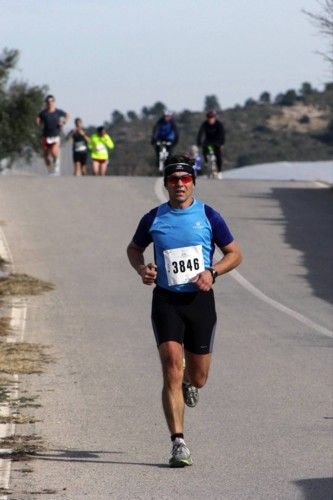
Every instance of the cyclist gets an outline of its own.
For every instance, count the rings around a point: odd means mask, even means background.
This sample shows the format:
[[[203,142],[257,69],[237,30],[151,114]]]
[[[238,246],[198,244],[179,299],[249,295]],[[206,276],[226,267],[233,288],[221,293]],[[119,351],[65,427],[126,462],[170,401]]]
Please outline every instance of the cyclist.
[[[113,141],[107,132],[105,126],[101,126],[97,128],[97,132],[93,134],[90,139],[88,145],[91,154],[93,175],[98,175],[105,176],[107,170],[109,155],[109,150],[114,149],[114,143]]]
[[[174,467],[181,467],[192,464],[192,458],[184,439],[184,403],[192,407],[198,402],[198,389],[204,386],[207,380],[212,354],[212,349],[216,324],[216,316],[213,287],[216,277],[228,272],[241,263],[241,253],[223,218],[213,208],[194,198],[195,174],[193,167],[193,160],[185,156],[176,156],[167,158],[164,171],[164,185],[168,191],[169,201],[153,209],[143,216],[127,249],[128,256],[130,263],[140,276],[143,283],[147,285],[157,284],[153,291],[152,310],[152,323],[161,361],[163,377],[162,403],[173,446],[169,466]],[[145,263],[144,252],[150,243],[154,244],[155,262]],[[213,265],[212,261],[215,245],[221,249],[223,257]],[[183,352],[185,352],[186,367],[184,372],[183,361]]]
[[[48,95],[45,100],[46,107],[37,115],[36,120],[37,126],[43,126],[42,137],[43,156],[49,175],[60,175],[60,137],[61,129],[68,120],[69,116],[66,112],[56,107],[55,97],[52,95]]]
[[[206,119],[201,125],[198,132],[197,137],[197,146],[200,147],[202,146],[203,155],[207,163],[207,157],[210,145],[212,147],[216,158],[217,169],[218,171],[217,175],[218,179],[222,179],[222,156],[224,147],[225,137],[225,130],[222,122],[217,119],[216,111],[212,110],[207,112]]]
[[[88,145],[90,138],[85,132],[81,118],[76,118],[74,122],[76,127],[66,136],[66,140],[72,137],[73,143],[73,150],[74,176],[79,176],[87,174]]]
[[[173,115],[171,111],[166,110],[163,115],[155,124],[153,128],[152,134],[151,143],[155,148],[156,158],[156,163],[157,169],[159,166],[159,161],[160,143],[164,142],[169,156],[171,155],[173,150],[177,143],[179,138],[179,134],[177,126],[173,118]]]

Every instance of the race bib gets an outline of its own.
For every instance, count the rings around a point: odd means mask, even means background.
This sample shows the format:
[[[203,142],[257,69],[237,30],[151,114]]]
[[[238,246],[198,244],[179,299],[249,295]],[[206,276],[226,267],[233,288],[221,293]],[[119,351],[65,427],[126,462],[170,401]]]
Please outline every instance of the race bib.
[[[105,145],[101,144],[97,144],[96,147],[96,151],[101,152],[107,152],[107,149]]]
[[[46,137],[46,143],[49,144],[55,144],[60,142],[60,138],[57,136],[55,137]]]
[[[84,141],[79,141],[74,144],[74,151],[77,152],[83,152],[87,150],[87,149],[86,145]]]
[[[165,268],[169,286],[185,284],[190,282],[194,277],[205,270],[202,248],[202,245],[198,245],[194,246],[184,247],[174,249],[166,250],[162,253],[164,254]]]

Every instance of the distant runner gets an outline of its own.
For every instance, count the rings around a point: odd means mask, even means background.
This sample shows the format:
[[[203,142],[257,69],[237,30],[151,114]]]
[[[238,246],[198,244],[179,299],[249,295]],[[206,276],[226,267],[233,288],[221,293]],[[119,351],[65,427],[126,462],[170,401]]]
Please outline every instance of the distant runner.
[[[64,111],[56,107],[55,99],[53,95],[48,95],[45,100],[46,105],[45,109],[40,112],[36,118],[36,122],[37,126],[43,126],[42,137],[43,156],[49,175],[60,175],[60,134],[62,126],[69,120],[69,115]]]
[[[194,198],[195,172],[193,167],[194,161],[185,156],[176,156],[167,158],[164,173],[164,185],[168,191],[169,201],[153,209],[143,216],[127,249],[129,261],[146,285],[157,284],[153,291],[152,310],[152,323],[162,365],[163,378],[162,403],[172,442],[172,450],[169,465],[173,467],[182,467],[193,463],[191,455],[184,439],[184,401],[187,406],[194,407],[198,401],[198,389],[204,386],[207,380],[211,361],[216,322],[216,316],[213,284],[218,276],[223,275],[239,265],[241,261],[240,250],[221,215],[209,206]],[[155,261],[145,264],[144,253],[150,242],[154,244]],[[224,256],[213,265],[213,255],[216,244],[221,250]],[[185,354],[186,368],[183,367],[183,350]]]
[[[97,132],[92,135],[88,144],[91,153],[92,163],[93,175],[105,176],[107,170],[109,155],[108,151],[114,149],[114,143],[113,141],[107,132],[105,126],[101,126],[97,128]]]
[[[85,132],[82,122],[81,118],[76,118],[74,122],[76,127],[67,135],[66,139],[72,138],[73,142],[73,150],[74,176],[80,176],[88,174],[87,173],[88,145],[90,138]]]

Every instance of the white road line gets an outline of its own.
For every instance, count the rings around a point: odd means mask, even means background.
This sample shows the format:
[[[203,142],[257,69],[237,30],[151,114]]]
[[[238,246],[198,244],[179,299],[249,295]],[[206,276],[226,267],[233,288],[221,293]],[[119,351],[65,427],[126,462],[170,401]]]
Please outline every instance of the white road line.
[[[316,323],[310,319],[294,310],[271,298],[264,293],[245,278],[235,269],[228,274],[239,284],[258,299],[268,304],[278,310],[318,332],[326,336],[333,337],[333,331],[330,330]],[[168,201],[163,188],[163,178],[158,178],[155,183],[154,190],[157,197],[161,203]],[[217,248],[217,252],[222,258],[222,252]]]
[[[13,333],[6,338],[6,342],[13,342],[22,341],[24,336],[27,310],[27,301],[23,298],[13,298],[10,302],[9,312],[10,322],[10,327]],[[0,459],[0,488],[4,490],[9,489],[11,469],[11,458],[6,459]],[[13,258],[2,228],[0,226],[0,256],[7,261],[12,272],[14,272],[14,267]],[[10,423],[8,424],[0,424],[0,439],[15,434],[15,423]],[[10,398],[14,399],[18,399],[18,375],[16,374],[12,376],[13,382],[9,391]],[[11,412],[8,404],[5,403],[0,406],[0,414],[4,416],[10,416]],[[10,454],[11,450],[9,449],[1,449],[0,452],[4,454],[6,453]],[[0,495],[0,500],[7,500],[8,496],[5,494]]]

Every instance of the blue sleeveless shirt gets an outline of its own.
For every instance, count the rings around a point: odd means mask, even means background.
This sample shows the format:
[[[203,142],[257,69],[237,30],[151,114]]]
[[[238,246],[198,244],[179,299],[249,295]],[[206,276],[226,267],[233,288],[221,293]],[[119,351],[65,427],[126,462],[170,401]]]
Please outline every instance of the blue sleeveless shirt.
[[[167,202],[153,209],[142,217],[133,238],[133,242],[141,248],[145,248],[153,241],[154,247],[155,262],[157,266],[157,278],[156,285],[174,292],[188,292],[199,291],[194,283],[189,282],[181,284],[170,284],[170,274],[180,274],[187,269],[195,269],[197,264],[193,254],[186,255],[186,249],[196,247],[202,249],[203,264],[204,268],[211,267],[215,246],[223,247],[233,242],[233,237],[221,215],[209,206],[198,200],[194,200],[191,206],[184,209],[172,208]],[[166,263],[166,253],[175,249],[185,250],[185,260],[171,262],[169,272]]]

